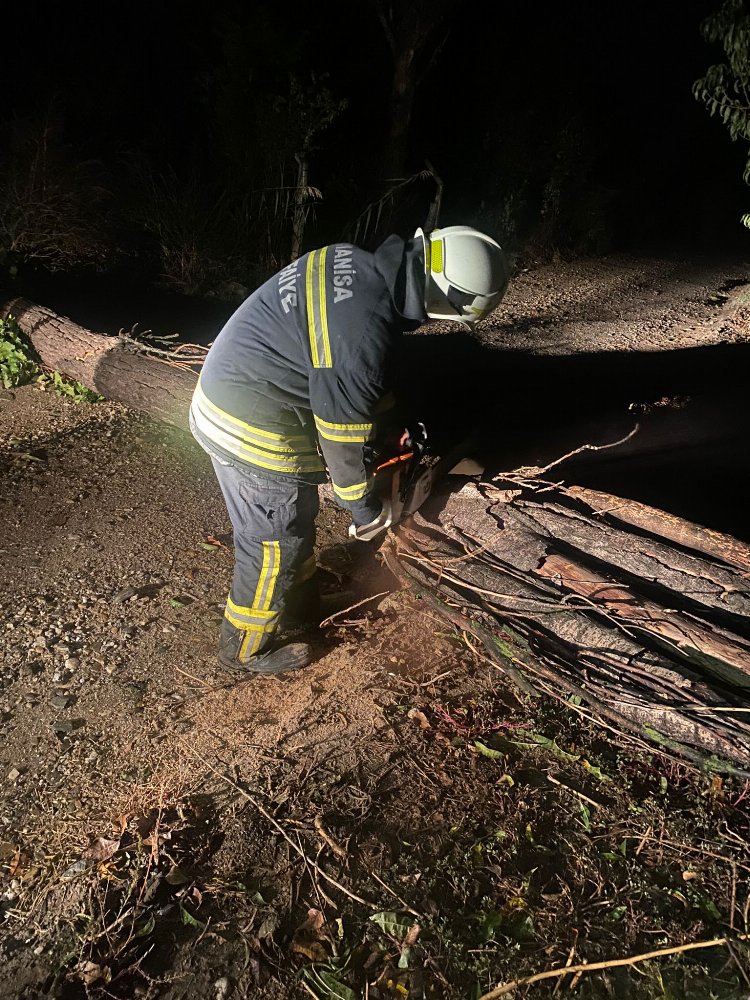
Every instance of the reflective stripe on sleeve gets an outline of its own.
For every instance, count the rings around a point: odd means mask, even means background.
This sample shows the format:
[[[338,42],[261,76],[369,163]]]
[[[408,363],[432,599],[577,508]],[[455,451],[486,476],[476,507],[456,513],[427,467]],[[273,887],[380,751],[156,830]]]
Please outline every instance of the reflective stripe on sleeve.
[[[327,316],[327,308],[325,286],[325,267],[327,248],[323,248],[309,254],[306,270],[306,297],[308,330],[312,363],[315,368],[333,368],[330,346]]]
[[[320,436],[329,441],[348,443],[364,443],[372,438],[374,427],[373,423],[332,423],[314,415],[315,424]]]

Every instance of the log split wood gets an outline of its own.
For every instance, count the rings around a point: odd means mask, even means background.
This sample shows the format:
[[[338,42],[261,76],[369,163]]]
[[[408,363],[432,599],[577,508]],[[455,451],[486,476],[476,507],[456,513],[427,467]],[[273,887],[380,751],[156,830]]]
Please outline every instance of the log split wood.
[[[424,509],[391,533],[380,550],[395,573],[407,584],[418,589],[450,623],[476,636],[483,650],[528,697],[542,690],[556,697],[586,702],[590,713],[608,725],[671,749],[697,764],[750,774],[750,547],[736,540],[636,502],[587,489],[537,484],[522,477],[457,490],[453,480],[432,496]],[[30,301],[15,298],[0,305],[0,315],[14,317],[44,363],[105,396],[171,424],[184,427],[198,371],[152,352],[146,353],[126,337],[97,334]]]
[[[677,751],[697,764],[750,774],[750,584],[746,568],[750,563],[749,546],[638,503],[627,513],[638,530],[626,531],[623,513],[629,501],[602,493],[542,485],[509,490],[507,481],[494,485],[467,484],[457,492],[447,486],[407,523],[397,526],[383,546],[385,560],[403,580],[430,597],[433,605],[455,625],[478,636],[487,655],[533,685],[541,679],[546,690],[563,697],[581,696],[596,714],[637,735]]]

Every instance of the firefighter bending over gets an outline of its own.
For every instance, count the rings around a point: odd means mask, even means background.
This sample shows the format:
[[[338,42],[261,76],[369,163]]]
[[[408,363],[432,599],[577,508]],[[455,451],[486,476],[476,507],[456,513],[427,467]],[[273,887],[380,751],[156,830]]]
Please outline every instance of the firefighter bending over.
[[[192,434],[211,457],[234,531],[235,567],[219,638],[219,663],[259,674],[276,674],[306,666],[312,658],[308,644],[284,641],[284,635],[316,620],[318,600],[313,555],[319,484],[329,476],[338,503],[352,514],[352,536],[371,539],[386,521],[382,502],[374,493],[366,455],[388,422],[393,405],[391,368],[399,335],[417,329],[427,318],[457,321],[469,328],[499,304],[508,283],[508,269],[502,250],[494,240],[470,227],[454,226],[426,234],[420,229],[410,241],[392,235],[372,254],[349,244],[334,244],[301,256],[257,289],[228,320],[208,352],[189,412]]]

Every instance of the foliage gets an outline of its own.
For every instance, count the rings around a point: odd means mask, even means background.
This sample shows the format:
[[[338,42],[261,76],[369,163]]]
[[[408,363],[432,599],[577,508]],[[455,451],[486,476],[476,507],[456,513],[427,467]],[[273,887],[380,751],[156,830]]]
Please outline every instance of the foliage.
[[[253,282],[274,272],[294,255],[301,229],[315,203],[321,199],[321,192],[308,181],[309,163],[319,147],[320,135],[338,119],[349,103],[329,90],[326,75],[313,72],[307,64],[306,36],[303,28],[290,35],[285,22],[280,22],[259,5],[250,5],[244,12],[222,18],[218,29],[216,67],[207,85],[207,100],[213,120],[213,150],[245,249],[266,274],[249,275]]]
[[[0,385],[6,389],[35,382],[44,388],[48,387],[78,403],[99,401],[102,397],[79,382],[68,379],[57,371],[49,372],[42,371],[39,361],[32,348],[23,337],[13,317],[8,317],[7,321],[0,318]]]
[[[82,264],[103,265],[109,249],[101,222],[101,206],[107,194],[99,179],[99,164],[81,159],[64,141],[64,124],[59,116],[49,113],[37,119],[17,120],[9,130],[7,156],[0,163],[0,255],[23,261],[37,261],[51,271],[67,270]]]
[[[0,317],[0,384],[6,389],[25,384],[31,381],[40,372],[37,362],[31,357],[27,346],[21,337],[14,321],[10,317],[6,322]]]
[[[238,240],[233,238],[237,228],[237,214],[232,213],[227,193],[210,191],[195,171],[181,178],[173,168],[155,174],[147,163],[134,162],[131,167],[134,190],[132,206],[128,214],[132,222],[153,237],[161,280],[165,286],[187,295],[206,294],[225,283],[237,280],[244,264],[243,255],[238,252]]]
[[[254,80],[231,62],[216,81],[214,94],[216,130],[212,155],[220,159],[221,186],[209,182],[215,168],[197,158],[180,173],[172,167],[155,174],[149,161],[132,164],[133,204],[129,219],[152,237],[163,284],[183,294],[243,298],[247,291],[289,261],[299,243],[304,224],[314,204],[322,198],[321,192],[307,182],[308,157],[315,151],[318,134],[332,123],[345,106],[314,78],[305,86],[294,73],[270,90],[251,86]]]
[[[693,95],[705,104],[710,114],[719,118],[727,128],[733,141],[740,139],[750,144],[750,14],[746,0],[724,0],[722,6],[702,23],[701,30],[707,42],[721,45],[727,62],[712,65],[703,77],[693,84]],[[744,181],[750,185],[750,148],[743,175]],[[750,212],[742,216],[742,223],[750,229]]]

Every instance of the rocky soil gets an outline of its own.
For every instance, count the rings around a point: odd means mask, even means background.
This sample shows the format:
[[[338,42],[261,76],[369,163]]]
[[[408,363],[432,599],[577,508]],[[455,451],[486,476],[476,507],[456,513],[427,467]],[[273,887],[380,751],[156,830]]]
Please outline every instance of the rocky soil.
[[[0,790],[0,995],[10,998],[401,997],[479,997],[499,982],[569,963],[617,957],[750,930],[748,787],[702,775],[644,744],[634,744],[555,704],[531,703],[387,573],[372,546],[346,543],[347,519],[323,490],[317,554],[326,589],[352,608],[312,636],[317,661],[297,677],[237,682],[217,669],[213,648],[233,565],[229,525],[207,456],[184,434],[109,402],[84,404],[30,386],[0,392]],[[748,538],[745,504],[737,501],[738,429],[748,424],[741,361],[748,361],[748,302],[738,293],[750,271],[744,262],[608,259],[549,265],[517,276],[503,305],[469,348],[451,329],[434,324],[410,344],[411,406],[432,414],[437,438],[478,415],[490,429],[477,448],[499,466],[533,465],[588,440],[593,427],[606,441],[637,417],[647,430],[643,448],[607,463],[565,467],[566,481],[609,487],[687,515]],[[588,998],[748,997],[741,943],[628,970],[567,978],[562,986]],[[705,492],[695,460],[695,441],[711,484],[720,476],[731,499]],[[552,996],[555,979],[514,995]]]

